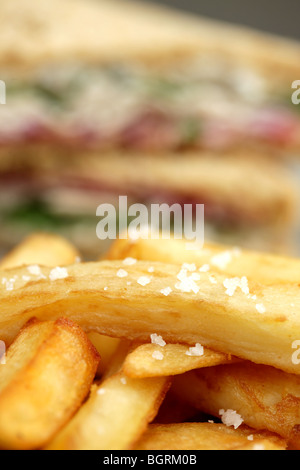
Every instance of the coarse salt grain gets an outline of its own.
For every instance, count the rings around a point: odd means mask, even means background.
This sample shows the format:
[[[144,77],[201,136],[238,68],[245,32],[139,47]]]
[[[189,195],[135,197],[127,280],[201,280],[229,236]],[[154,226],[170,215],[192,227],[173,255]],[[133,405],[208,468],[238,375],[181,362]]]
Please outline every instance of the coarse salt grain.
[[[212,264],[222,270],[224,270],[231,261],[232,259],[232,252],[228,250],[213,256],[210,261]]]
[[[195,283],[193,280],[186,279],[185,281],[179,282],[175,284],[175,288],[184,292],[190,293],[191,291],[195,293],[196,294],[198,293],[200,289]]]
[[[164,356],[161,352],[156,350],[157,351],[154,351],[152,355],[153,359],[159,360],[163,360]]]
[[[123,260],[123,264],[129,266],[134,265],[136,263],[136,259],[135,259],[131,257],[128,257]]]
[[[127,271],[123,270],[125,269],[119,269],[117,273],[117,276],[121,278],[129,276],[128,275]]]
[[[17,279],[18,276],[14,276],[14,277],[9,279],[5,278],[2,278],[2,283],[7,291],[12,291],[14,288],[14,284]]]
[[[124,385],[128,384],[127,383],[127,381],[125,377],[121,377],[120,380],[120,382]]]
[[[202,272],[207,272],[211,269],[210,268],[209,264],[204,264],[203,266],[199,268],[199,271]]]
[[[229,296],[233,296],[238,286],[238,282],[237,278],[230,279],[228,278],[224,280],[223,284],[226,289],[226,294]]]
[[[188,279],[195,281],[201,279],[200,274],[193,272],[189,275],[187,275],[187,270],[184,268],[182,268],[178,274],[177,277],[178,280],[184,281]]]
[[[151,282],[151,278],[150,278],[146,276],[141,276],[137,281],[137,283],[143,286],[145,286]]]
[[[239,286],[242,291],[245,295],[248,295],[249,293],[248,280],[246,276],[243,276],[240,280],[240,284]]]
[[[166,343],[163,339],[162,336],[158,335],[155,333],[150,335],[152,345],[153,344],[155,344],[163,347],[167,344]]]
[[[177,280],[181,281],[175,284],[175,288],[182,291],[183,292],[191,292],[198,293],[200,289],[195,282],[196,281],[200,280],[200,275],[199,273],[191,272],[193,273],[189,275],[187,274],[187,270],[184,266],[182,268],[177,276]]]
[[[27,267],[28,272],[33,275],[37,275],[37,276],[41,274],[41,270],[39,266],[37,265],[32,265]]]
[[[182,265],[182,269],[192,272],[196,271],[196,265],[194,263],[188,264],[190,263],[183,263]]]
[[[154,267],[152,266],[151,266],[148,268],[148,272],[151,273],[155,272],[154,271]]]
[[[264,305],[262,304],[256,304],[256,310],[261,314],[265,313],[266,311],[266,309]]]
[[[5,285],[6,290],[8,291],[12,291],[14,288],[14,284],[15,280],[13,279],[11,279],[7,281]]]
[[[203,346],[199,343],[196,343],[195,347],[190,347],[186,353],[184,353],[188,356],[202,356],[204,354],[204,350]]]
[[[209,281],[213,284],[217,284],[217,281],[215,277],[213,276],[215,275],[210,275],[209,277]]]
[[[233,257],[237,257],[241,255],[241,250],[239,247],[235,247],[231,250],[227,250],[223,252],[219,253],[215,255],[211,258],[211,263],[215,266],[222,270],[224,270],[227,266],[232,260]]]
[[[236,411],[229,409],[226,411],[223,409],[219,409],[219,414],[221,417],[222,422],[227,426],[233,426],[235,430],[236,429],[242,424],[244,420],[241,417]]]
[[[68,272],[66,268],[57,267],[53,269],[52,269],[49,275],[50,280],[53,281],[61,279],[64,279],[68,277]]]
[[[246,277],[244,276],[241,278],[236,277],[232,278],[228,278],[224,280],[223,284],[226,289],[226,294],[230,296],[233,296],[237,288],[240,288],[244,294],[248,295],[249,293],[248,281]]]
[[[97,390],[97,394],[100,395],[104,395],[105,393],[105,389],[103,388],[101,388]]]
[[[169,287],[167,287],[163,289],[162,288],[160,292],[164,295],[167,296],[172,292],[172,289]]]

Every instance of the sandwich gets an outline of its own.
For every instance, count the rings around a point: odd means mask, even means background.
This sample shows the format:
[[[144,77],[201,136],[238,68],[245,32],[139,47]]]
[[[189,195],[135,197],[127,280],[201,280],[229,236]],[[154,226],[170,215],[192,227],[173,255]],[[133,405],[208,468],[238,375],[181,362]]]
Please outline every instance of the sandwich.
[[[289,156],[298,154],[300,141],[300,116],[298,108],[291,101],[291,85],[299,73],[300,46],[296,43],[249,30],[189,16],[158,7],[119,0],[41,0],[34,7],[30,0],[2,0],[0,8],[2,26],[0,34],[0,79],[6,83],[6,105],[0,105],[0,197],[1,243],[4,249],[34,229],[58,230],[73,240],[88,255],[101,247],[95,233],[97,205],[116,200],[118,195],[127,194],[132,200],[149,204],[153,202],[204,203],[206,210],[206,229],[213,238],[274,250],[289,246],[296,197],[290,175],[282,166]]]
[[[137,153],[111,152],[101,155],[97,152],[77,152],[67,153],[65,149],[46,147],[34,156],[23,150],[21,159],[18,154],[11,171],[13,158],[9,158],[6,170],[2,157],[2,173],[0,189],[0,199],[2,203],[0,245],[7,246],[35,231],[54,232],[69,238],[88,260],[106,250],[112,240],[119,235],[103,237],[97,236],[96,228],[101,219],[97,215],[97,208],[108,204],[116,208],[116,214],[120,216],[120,197],[126,197],[128,207],[138,202],[147,208],[156,204],[161,208],[166,204],[171,208],[180,205],[183,209],[187,204],[192,208],[192,217],[198,204],[204,204],[204,235],[206,239],[269,251],[291,253],[295,250],[295,213],[296,195],[294,181],[282,168],[267,160],[253,161],[247,158],[228,157],[207,153],[199,155],[194,152],[183,154],[166,153],[161,157],[147,153]],[[141,228],[136,235],[143,236]],[[126,221],[131,221],[126,212]]]

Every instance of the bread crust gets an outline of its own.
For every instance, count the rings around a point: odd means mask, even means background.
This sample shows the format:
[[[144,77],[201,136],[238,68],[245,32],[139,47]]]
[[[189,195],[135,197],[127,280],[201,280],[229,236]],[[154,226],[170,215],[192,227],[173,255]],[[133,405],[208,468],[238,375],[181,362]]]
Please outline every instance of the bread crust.
[[[1,23],[0,41],[1,45],[0,58],[0,66],[22,66],[25,71],[49,62],[72,61],[76,60],[95,63],[141,60],[155,65],[182,57],[208,54],[243,65],[253,67],[272,80],[282,80],[289,83],[299,76],[300,67],[299,63],[300,47],[299,42],[250,29],[190,15],[166,8],[141,4],[124,0],[72,0],[72,8],[69,0],[39,0],[38,5],[29,0],[2,0],[0,7]]]

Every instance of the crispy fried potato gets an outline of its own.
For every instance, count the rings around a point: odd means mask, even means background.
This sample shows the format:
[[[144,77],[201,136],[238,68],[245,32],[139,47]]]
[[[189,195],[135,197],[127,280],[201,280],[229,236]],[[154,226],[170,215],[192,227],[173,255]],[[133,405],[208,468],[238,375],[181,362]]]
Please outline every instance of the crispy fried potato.
[[[265,284],[270,284],[288,282],[286,283],[298,282],[300,267],[300,259],[295,259],[287,257],[259,252],[208,242],[207,241],[202,249],[187,249],[189,242],[183,240],[167,239],[169,240],[158,239],[144,239],[132,240],[130,238],[117,240],[111,244],[110,248],[105,257],[111,260],[123,260],[126,258],[133,258],[138,260],[151,261],[156,261],[175,264],[194,263],[199,267],[203,266],[213,272],[225,273],[231,276],[247,276]]]
[[[156,415],[170,384],[170,378],[129,379],[120,371],[103,381],[100,386],[94,385],[89,398],[76,415],[69,423],[54,439],[47,447],[47,450],[126,450],[132,448],[136,442]]]
[[[79,257],[78,251],[66,240],[58,235],[43,233],[37,233],[28,237],[13,250],[4,257],[0,262],[0,269],[8,269],[23,265],[35,264],[35,263],[46,266],[62,266],[72,264],[74,264]]]
[[[209,423],[177,423],[175,424],[151,424],[138,443],[137,442],[136,450],[238,450],[285,450],[287,446],[285,440],[276,435],[268,432],[258,432],[250,428],[235,429],[228,427],[223,424]]]
[[[152,333],[161,334],[166,342],[193,344],[198,342],[206,347],[258,363],[264,363],[296,374],[300,373],[300,367],[292,361],[292,343],[297,340],[300,327],[300,293],[298,284],[276,284],[268,286],[251,281],[247,284],[247,278],[239,279],[229,279],[224,275],[216,274],[213,283],[209,273],[184,271],[177,266],[139,261],[132,266],[126,266],[126,277],[119,277],[118,272],[125,264],[117,261],[104,261],[97,263],[80,263],[60,270],[43,267],[38,274],[30,276],[26,267],[0,272],[0,301],[1,305],[0,338],[8,343],[13,339],[23,324],[33,315],[42,320],[57,319],[62,313],[77,322],[87,331],[96,331],[102,334],[146,342]],[[164,295],[167,287],[172,289],[169,295]],[[150,266],[155,272],[149,273]]]
[[[168,344],[161,346],[154,344],[142,344],[134,348],[126,357],[123,367],[124,373],[128,376],[134,378],[169,376],[174,376],[194,369],[222,364],[232,363],[238,359],[229,355],[217,352],[204,348],[203,355],[200,356],[194,355],[190,352],[190,347],[182,344]]]
[[[207,415],[201,412],[191,405],[184,400],[182,400],[177,396],[172,393],[172,386],[171,386],[165,397],[153,422],[154,423],[163,424],[180,423],[188,421],[191,422],[192,420],[199,421],[206,421]]]
[[[89,332],[88,336],[90,340],[96,348],[101,358],[101,360],[98,367],[97,374],[100,378],[107,370],[109,364],[112,358],[120,343],[120,339],[106,336],[105,335],[101,335],[95,332]]]
[[[287,450],[283,443],[282,445],[278,444],[272,442],[268,439],[261,438],[256,440],[255,443],[249,443],[251,442],[246,443],[241,447],[240,448],[236,448],[235,450],[246,451],[260,451],[265,450],[274,451],[279,450],[284,451],[282,450]]]
[[[42,323],[36,320],[30,321],[21,331],[16,339],[7,352],[6,365],[0,367],[0,445],[2,449],[36,449],[45,445],[62,426],[66,424],[79,407],[88,393],[94,378],[99,359],[97,352],[81,328],[69,320],[59,319],[55,322],[46,322]]]
[[[265,429],[276,433],[286,439],[295,448],[300,449],[300,437],[299,433],[300,423],[300,377],[293,374],[288,374],[272,367],[253,364],[247,361],[239,364],[217,366],[187,373],[174,379],[172,392],[200,410],[218,417],[221,409],[230,409],[235,411],[239,414],[246,424],[256,429]]]
[[[126,357],[130,350],[131,350],[132,344],[129,340],[123,339],[121,341],[120,339],[118,346],[112,355],[110,360],[109,361],[105,372],[102,377],[102,381],[103,381],[116,374],[122,371],[123,365]]]

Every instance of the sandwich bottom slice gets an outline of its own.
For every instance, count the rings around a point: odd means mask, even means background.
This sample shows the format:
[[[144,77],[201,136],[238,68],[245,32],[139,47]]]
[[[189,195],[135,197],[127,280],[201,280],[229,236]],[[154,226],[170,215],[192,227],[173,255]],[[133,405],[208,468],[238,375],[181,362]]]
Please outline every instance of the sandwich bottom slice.
[[[187,204],[195,210],[197,204],[204,204],[204,237],[213,241],[273,252],[294,253],[295,211],[297,198],[294,179],[281,165],[256,155],[216,155],[203,152],[163,153],[151,154],[147,153],[75,151],[71,153],[62,147],[42,146],[36,145],[19,148],[1,149],[0,154],[0,244],[2,253],[9,249],[30,233],[37,230],[59,233],[73,242],[87,259],[91,259],[107,249],[112,235],[108,233],[106,240],[99,240],[96,230],[99,222],[106,213],[96,211],[103,203],[115,208],[112,212],[113,218],[110,223],[115,225],[116,229],[113,235],[118,236],[120,217],[124,228],[124,220],[130,224],[133,218],[128,211],[132,204],[138,203],[147,208],[149,216],[147,222],[151,224],[151,207],[155,204],[167,210],[171,226],[175,221],[175,207],[184,209]],[[120,197],[126,198],[126,213],[121,213]],[[136,230],[137,237],[144,234]]]

